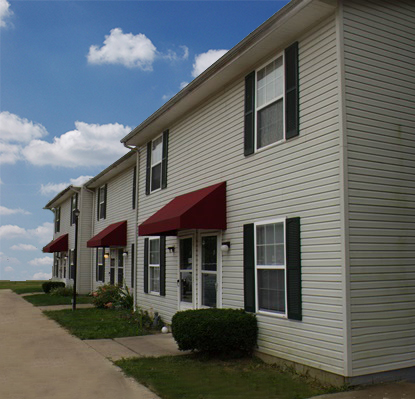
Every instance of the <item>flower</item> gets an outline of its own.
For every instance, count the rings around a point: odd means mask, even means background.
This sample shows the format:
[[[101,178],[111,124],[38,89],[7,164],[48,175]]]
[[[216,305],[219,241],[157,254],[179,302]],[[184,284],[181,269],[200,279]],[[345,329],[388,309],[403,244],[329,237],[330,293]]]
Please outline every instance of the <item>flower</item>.
[[[114,307],[113,306],[113,303],[111,302],[107,302],[109,303],[105,304],[105,307],[110,308]]]
[[[92,295],[93,297],[97,297],[98,295],[98,293],[97,292],[93,292]]]

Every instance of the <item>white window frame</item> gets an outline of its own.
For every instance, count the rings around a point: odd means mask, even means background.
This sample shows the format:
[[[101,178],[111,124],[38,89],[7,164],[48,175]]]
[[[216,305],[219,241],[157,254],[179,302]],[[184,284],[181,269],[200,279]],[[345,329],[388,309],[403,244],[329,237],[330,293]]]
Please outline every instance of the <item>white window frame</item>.
[[[279,53],[279,54],[268,61],[255,70],[255,96],[254,131],[255,131],[254,138],[254,144],[255,152],[259,152],[274,146],[282,143],[286,141],[285,132],[285,125],[286,121],[285,114],[285,102],[286,104],[285,95],[285,62],[284,51]],[[282,112],[283,116],[283,138],[267,145],[262,147],[258,148],[258,112],[276,102],[282,98],[283,108]],[[283,86],[282,95],[273,99],[273,100],[266,103],[259,107],[258,106],[258,72],[279,58],[282,58],[283,80]]]
[[[195,264],[196,260],[196,235],[193,233],[176,237],[177,239],[178,256],[177,263],[177,279],[178,309],[180,310],[195,309],[197,306],[197,299],[196,295],[197,283],[197,265]],[[192,273],[192,302],[190,303],[181,301],[180,283],[181,275],[181,271],[185,269],[180,268],[181,255],[180,250],[180,240],[190,238],[192,239],[192,269],[187,269],[189,271]]]
[[[96,278],[96,282],[104,282],[105,278],[105,260],[104,256],[105,252],[105,248],[101,247],[99,247],[96,255],[97,257],[97,263],[96,274],[97,272]],[[103,267],[103,271],[102,275],[104,276],[104,280],[99,280],[99,271],[101,265]],[[102,263],[100,263],[100,258],[99,254],[101,253],[102,257]]]
[[[163,139],[163,134],[161,134],[155,138],[151,141],[151,145],[150,174],[150,193],[156,192],[160,190],[161,190],[162,182],[162,176],[163,172],[162,168],[163,154],[163,144],[164,146]],[[157,139],[161,138],[161,159],[155,163],[153,163],[153,145],[154,141],[159,140]],[[153,170],[154,167],[158,166],[159,164],[160,166],[160,187],[153,190],[152,184]]]
[[[288,318],[287,299],[287,270],[286,247],[286,218],[276,218],[278,219],[273,219],[254,223],[254,246],[255,268],[255,290],[256,308],[256,312],[260,314],[269,315],[282,318]],[[276,224],[280,224],[283,223],[284,251],[284,265],[262,265],[258,266],[257,261],[257,226],[263,225]],[[285,313],[280,312],[270,311],[264,310],[259,308],[258,278],[258,270],[284,270],[285,307]]]
[[[148,290],[150,294],[160,296],[160,282],[161,284],[160,277],[160,261],[161,257],[160,242],[160,237],[149,237],[148,252]],[[151,255],[150,257],[151,249],[151,241],[155,241],[156,239],[158,242],[159,259],[159,263],[157,264],[152,264],[151,261]],[[151,282],[152,270],[156,270],[154,269],[158,269],[159,273],[158,275],[159,277],[159,291],[153,291]]]
[[[101,209],[106,206],[105,185],[103,185],[99,187],[99,196],[98,194],[99,201],[98,205],[99,211],[99,220],[101,220],[105,218],[102,216],[102,212]],[[101,191],[102,189],[102,193]],[[103,194],[105,195],[102,195]]]

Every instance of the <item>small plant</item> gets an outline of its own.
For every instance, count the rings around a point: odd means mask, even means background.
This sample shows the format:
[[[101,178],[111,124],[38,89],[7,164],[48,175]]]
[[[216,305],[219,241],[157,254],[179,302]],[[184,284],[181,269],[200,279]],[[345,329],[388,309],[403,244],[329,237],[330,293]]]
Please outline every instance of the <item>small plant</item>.
[[[73,295],[73,288],[71,287],[67,287],[63,286],[65,287],[58,287],[54,288],[50,291],[50,295],[55,296],[72,297]]]
[[[96,291],[92,293],[94,306],[98,308],[103,308],[103,309],[112,307],[114,303],[117,303],[121,298],[120,287],[110,284],[106,284],[99,287]]]
[[[141,330],[160,330],[165,325],[158,313],[156,312],[153,313],[152,310],[148,311],[145,311],[139,308],[137,308],[133,315],[133,316],[137,321],[139,325]]]
[[[65,287],[65,283],[63,282],[49,281],[47,281],[42,284],[42,288],[45,293],[48,294],[52,289],[60,287]]]
[[[246,312],[242,310],[230,309],[199,309],[177,312],[172,319],[172,332],[180,350],[188,350],[204,352],[213,355],[236,356],[252,354],[257,340],[257,323],[255,315]]]
[[[126,286],[124,290],[120,285],[119,288],[119,296],[120,296],[119,300],[114,303],[114,307],[116,308],[120,308],[124,309],[133,310],[134,306],[134,298],[127,286]]]

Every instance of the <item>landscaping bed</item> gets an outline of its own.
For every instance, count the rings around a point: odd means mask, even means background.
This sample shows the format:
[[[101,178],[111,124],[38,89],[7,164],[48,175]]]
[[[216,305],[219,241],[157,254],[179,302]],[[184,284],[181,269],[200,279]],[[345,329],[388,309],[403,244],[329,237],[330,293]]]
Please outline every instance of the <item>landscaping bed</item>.
[[[220,360],[194,354],[190,355],[172,357],[123,359],[114,363],[127,375],[132,377],[164,399],[201,399],[205,398],[214,399],[224,398],[253,399],[259,398],[298,399],[307,398],[335,391],[332,387],[325,387],[311,379],[307,379],[291,372],[283,371],[275,365],[266,364],[256,358],[248,358],[229,360]]]

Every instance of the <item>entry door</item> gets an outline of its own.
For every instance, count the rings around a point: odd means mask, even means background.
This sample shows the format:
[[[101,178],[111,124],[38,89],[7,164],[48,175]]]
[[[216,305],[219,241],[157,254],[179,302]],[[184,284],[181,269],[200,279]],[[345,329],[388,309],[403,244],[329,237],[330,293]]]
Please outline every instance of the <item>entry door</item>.
[[[194,258],[193,241],[193,237],[188,237],[184,238],[179,238],[179,277],[177,281],[178,286],[179,290],[179,309],[189,309],[194,307]]]
[[[220,272],[219,239],[217,234],[210,234],[208,235],[201,235],[200,245],[201,245],[200,257],[199,290],[199,307],[210,307],[215,308],[221,306],[220,279]]]
[[[110,283],[111,285],[115,285],[115,267],[116,257],[115,259],[116,254],[114,254],[114,251],[111,251],[110,266]]]

